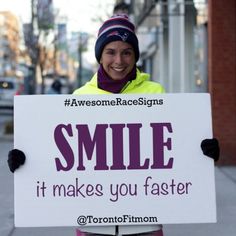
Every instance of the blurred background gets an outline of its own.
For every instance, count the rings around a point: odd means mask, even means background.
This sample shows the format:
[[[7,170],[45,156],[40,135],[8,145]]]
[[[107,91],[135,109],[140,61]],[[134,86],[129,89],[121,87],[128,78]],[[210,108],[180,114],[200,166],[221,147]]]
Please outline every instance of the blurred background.
[[[220,140],[222,153],[220,165],[236,165],[236,77],[235,68],[236,64],[235,21],[235,0],[127,0],[120,1],[116,0],[26,0],[22,1],[16,0],[0,0],[0,129],[2,133],[10,132],[12,128],[9,126],[6,131],[6,120],[10,120],[8,115],[13,107],[13,96],[24,94],[48,94],[52,83],[59,80],[61,84],[61,93],[66,94],[72,93],[74,89],[86,83],[97,69],[97,65],[94,54],[94,46],[98,29],[103,21],[115,13],[123,12],[128,14],[137,27],[137,34],[139,39],[141,56],[137,66],[142,70],[151,74],[151,79],[160,82],[165,87],[167,92],[172,93],[183,92],[187,93],[198,92],[210,92],[212,100],[213,134]]]

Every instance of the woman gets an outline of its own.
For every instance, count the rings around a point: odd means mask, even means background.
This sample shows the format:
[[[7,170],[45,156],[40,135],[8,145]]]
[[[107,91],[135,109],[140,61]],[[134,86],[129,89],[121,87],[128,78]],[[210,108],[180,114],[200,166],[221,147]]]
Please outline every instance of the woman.
[[[139,58],[139,51],[138,40],[135,34],[135,28],[126,15],[118,15],[112,17],[103,23],[99,31],[97,40],[95,46],[95,55],[97,60],[100,65],[98,71],[89,82],[79,89],[75,90],[73,94],[93,94],[126,93],[164,93],[164,88],[159,84],[154,82],[148,81],[149,75],[140,72],[136,67],[136,63]]]
[[[139,58],[139,51],[138,40],[135,33],[135,28],[126,15],[116,15],[104,22],[99,31],[97,40],[95,46],[95,55],[97,60],[100,65],[98,71],[89,82],[82,87],[76,90],[73,94],[98,94],[121,93],[125,94],[132,93],[130,94],[139,93],[164,93],[164,88],[159,84],[154,82],[148,81],[149,75],[140,72],[136,67],[136,63]],[[91,232],[99,234],[115,234],[117,230],[119,234],[127,234],[148,233],[148,235],[162,235],[162,225],[155,225],[153,226],[130,226],[108,227],[86,227],[78,231],[77,235],[83,235],[81,231],[87,232]]]
[[[165,93],[164,88],[158,83],[149,81],[149,75],[141,72],[137,69],[136,64],[139,58],[139,49],[138,40],[135,33],[135,28],[126,15],[116,15],[105,21],[99,30],[98,36],[95,47],[95,55],[97,60],[100,65],[98,70],[91,80],[82,87],[75,90],[73,94],[77,95],[84,94],[110,94],[114,93],[129,94],[139,93],[144,94]],[[137,235],[162,236],[163,234],[161,225],[142,225],[138,226],[112,226],[90,227],[84,227],[77,230],[77,235],[127,235]],[[202,149],[205,155],[209,156],[215,160],[219,159],[219,147],[216,139],[205,139],[202,144]],[[20,151],[15,149],[10,152],[8,161],[11,171],[13,171],[23,163],[25,159],[24,154]],[[22,156],[21,163],[19,156]],[[19,160],[17,164],[16,159]]]

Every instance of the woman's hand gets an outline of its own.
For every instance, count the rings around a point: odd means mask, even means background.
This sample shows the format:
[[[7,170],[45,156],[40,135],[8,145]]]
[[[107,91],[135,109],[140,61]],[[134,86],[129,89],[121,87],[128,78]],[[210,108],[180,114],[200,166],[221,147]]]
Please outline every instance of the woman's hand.
[[[201,143],[201,148],[203,152],[203,154],[213,159],[215,162],[219,160],[220,153],[220,149],[218,140],[215,138],[211,138],[213,139],[204,139]]]
[[[23,151],[16,149],[12,149],[14,150],[9,151],[8,156],[8,164],[9,168],[12,173],[18,168],[25,163],[25,159],[26,159],[24,152],[21,152]]]

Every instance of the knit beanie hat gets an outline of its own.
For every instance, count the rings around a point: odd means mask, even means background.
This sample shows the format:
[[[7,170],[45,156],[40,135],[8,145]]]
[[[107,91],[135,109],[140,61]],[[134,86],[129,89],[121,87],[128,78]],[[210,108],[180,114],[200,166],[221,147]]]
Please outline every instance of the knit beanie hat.
[[[115,41],[121,41],[129,43],[133,48],[134,50],[136,62],[138,61],[139,57],[139,48],[138,41],[137,37],[135,33],[135,28],[134,24],[130,21],[128,16],[124,14],[119,14],[111,17],[110,19],[106,20],[100,28],[98,34],[97,40],[95,46],[95,56],[98,62],[99,63],[100,63],[100,59],[104,48],[108,43]]]

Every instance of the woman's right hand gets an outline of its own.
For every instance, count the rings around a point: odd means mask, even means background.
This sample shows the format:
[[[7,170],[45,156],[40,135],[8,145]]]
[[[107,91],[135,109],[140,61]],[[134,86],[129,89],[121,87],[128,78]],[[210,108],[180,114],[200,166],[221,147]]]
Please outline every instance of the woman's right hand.
[[[21,152],[23,151],[16,149],[12,149],[14,150],[9,151],[8,156],[8,164],[9,168],[12,173],[18,168],[25,163],[25,159],[26,159],[24,152]]]

